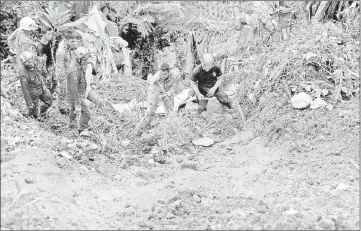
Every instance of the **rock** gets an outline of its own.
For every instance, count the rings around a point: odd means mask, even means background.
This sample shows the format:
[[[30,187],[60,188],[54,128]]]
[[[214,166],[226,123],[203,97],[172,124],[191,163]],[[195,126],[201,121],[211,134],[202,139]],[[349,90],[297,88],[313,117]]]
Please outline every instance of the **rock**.
[[[176,162],[179,163],[183,162],[183,158],[178,156],[177,158],[176,156]]]
[[[322,228],[326,230],[333,230],[335,229],[335,225],[334,221],[330,220],[332,219],[326,219],[324,218],[320,221],[319,226]]]
[[[178,200],[170,204],[171,207],[177,209],[182,207],[182,205],[181,200]]]
[[[34,181],[28,178],[26,178],[25,181],[27,184],[33,184],[34,182]]]
[[[198,104],[191,101],[187,102],[187,103],[185,107],[185,110],[189,111],[196,110],[197,110],[198,106]]]
[[[94,143],[90,143],[87,147],[86,149],[89,150],[94,150],[98,149],[98,145],[97,145]]]
[[[316,109],[322,107],[327,106],[327,103],[323,100],[319,98],[316,99],[310,102],[310,109]]]
[[[130,140],[123,140],[122,139],[121,144],[123,147],[126,147],[130,144]]]
[[[166,218],[169,219],[171,219],[175,217],[175,215],[173,213],[169,212],[166,213]]]
[[[76,145],[77,144],[71,144],[73,143],[69,144],[68,143],[67,147],[72,150],[77,150],[78,149]]]
[[[91,161],[94,161],[95,159],[95,157],[89,157],[90,162]]]
[[[196,194],[195,195],[194,193],[193,198],[197,203],[201,202],[201,198]]]
[[[192,140],[193,144],[199,146],[203,146],[207,147],[212,145],[213,143],[214,145],[214,141],[211,139],[207,137],[202,138],[197,140]]]
[[[73,157],[66,152],[64,151],[63,151],[59,153],[59,155],[67,159],[72,159]]]
[[[150,164],[154,164],[154,162],[155,162],[153,158],[152,158],[148,160],[149,165]]]
[[[346,190],[349,186],[345,184],[341,183],[336,187],[336,189],[334,190],[338,191],[342,190]]]
[[[303,109],[308,107],[312,100],[312,96],[303,92],[300,93],[295,95],[291,98],[291,102],[294,108],[299,109]]]

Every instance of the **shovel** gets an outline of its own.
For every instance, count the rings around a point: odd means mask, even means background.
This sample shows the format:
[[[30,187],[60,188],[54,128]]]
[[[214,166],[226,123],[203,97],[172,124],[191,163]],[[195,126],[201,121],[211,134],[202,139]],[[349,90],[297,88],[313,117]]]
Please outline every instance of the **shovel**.
[[[194,96],[195,97],[192,97],[188,99],[182,103],[178,106],[178,111],[184,108],[185,108],[186,104],[190,101],[193,101],[198,99]],[[205,97],[201,100],[209,100],[212,98],[207,98]]]

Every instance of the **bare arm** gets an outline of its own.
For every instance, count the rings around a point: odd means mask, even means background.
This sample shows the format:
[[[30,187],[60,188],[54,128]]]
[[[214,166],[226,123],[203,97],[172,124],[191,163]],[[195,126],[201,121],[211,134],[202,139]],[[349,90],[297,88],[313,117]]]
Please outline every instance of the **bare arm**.
[[[181,82],[179,72],[173,72],[171,73],[174,77],[172,78],[174,78],[174,82],[173,82],[171,87],[167,93],[167,94],[172,95],[177,93],[180,92],[181,86]]]
[[[213,88],[218,89],[222,84],[224,80],[224,76],[222,75],[217,78],[217,82],[215,84]]]

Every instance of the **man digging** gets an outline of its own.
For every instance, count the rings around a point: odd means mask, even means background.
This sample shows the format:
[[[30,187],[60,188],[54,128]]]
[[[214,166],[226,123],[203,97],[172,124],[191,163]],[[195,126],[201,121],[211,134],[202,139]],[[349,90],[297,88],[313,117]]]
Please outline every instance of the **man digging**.
[[[146,116],[142,122],[137,126],[136,130],[136,134],[140,136],[140,130],[148,125],[155,114],[155,112],[160,102],[162,101],[165,107],[166,112],[169,114],[173,114],[174,100],[174,95],[180,88],[180,77],[176,69],[170,69],[169,63],[164,63],[160,66],[160,70],[152,76],[149,76],[148,83],[149,83],[148,90],[148,95],[147,99],[148,105]]]
[[[224,105],[230,109],[232,108],[232,103],[230,99],[226,93],[222,88],[222,84],[224,79],[221,71],[220,67],[214,64],[214,59],[212,54],[203,54],[203,59],[201,64],[194,68],[190,81],[190,85],[192,89],[196,95],[198,106],[197,113],[201,114],[202,112],[207,110],[208,99],[203,99],[206,97],[210,98],[215,96],[220,103]]]

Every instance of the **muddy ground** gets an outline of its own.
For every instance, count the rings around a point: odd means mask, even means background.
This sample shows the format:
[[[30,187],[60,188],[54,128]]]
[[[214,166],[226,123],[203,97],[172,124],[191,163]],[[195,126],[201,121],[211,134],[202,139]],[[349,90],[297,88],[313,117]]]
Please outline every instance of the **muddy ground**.
[[[92,123],[96,137],[77,137],[76,132],[66,129],[66,115],[40,123],[18,115],[1,114],[1,213],[1,227],[11,229],[201,229],[359,229],[359,172],[356,167],[359,163],[359,108],[357,98],[338,103],[331,112],[324,108],[313,110],[293,110],[287,98],[270,92],[254,114],[248,113],[247,127],[242,126],[237,110],[228,111],[215,102],[211,103],[208,112],[199,117],[192,108],[182,113],[178,120],[183,126],[161,117],[141,137],[136,137],[131,132],[141,112],[134,116],[121,116],[109,109],[96,111]],[[144,91],[139,91],[139,86],[145,86],[145,80],[133,79],[104,83],[98,91],[101,96],[118,103],[129,102],[134,96],[144,100]],[[167,138],[170,149],[162,163],[158,163],[153,153],[156,146],[160,149]],[[190,140],[206,135],[217,142],[210,147],[194,146]],[[21,108],[22,101],[12,98],[12,108]],[[59,154],[64,151],[73,157],[69,160]],[[173,137],[163,130],[169,129],[173,126]],[[95,149],[90,147],[90,143],[98,145]],[[129,144],[123,144],[124,140],[130,140]]]

